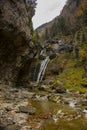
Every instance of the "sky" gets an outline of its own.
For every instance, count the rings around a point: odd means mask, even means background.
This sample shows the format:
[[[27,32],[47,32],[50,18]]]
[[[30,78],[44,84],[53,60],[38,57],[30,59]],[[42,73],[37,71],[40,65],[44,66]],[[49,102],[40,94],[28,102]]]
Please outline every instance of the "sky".
[[[61,11],[67,0],[37,0],[37,4],[36,11],[35,15],[32,20],[33,20],[33,24],[34,28],[36,28],[45,23],[50,21],[60,14]]]

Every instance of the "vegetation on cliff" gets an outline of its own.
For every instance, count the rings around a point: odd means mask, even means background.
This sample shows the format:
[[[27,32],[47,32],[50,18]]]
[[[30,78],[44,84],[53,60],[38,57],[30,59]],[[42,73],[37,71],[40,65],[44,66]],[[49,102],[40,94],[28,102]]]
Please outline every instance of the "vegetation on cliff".
[[[26,83],[29,78],[30,74],[30,69],[32,61],[37,51],[37,48],[33,37],[34,33],[32,23],[32,18],[35,13],[36,1],[37,0],[32,1],[28,1],[20,0],[17,1],[13,0],[1,0],[0,3],[0,82],[3,83],[11,85],[17,85],[18,83],[22,83],[23,85],[24,81]]]
[[[42,33],[42,37],[45,41],[49,40],[49,44],[51,45],[53,40],[53,38],[56,43],[55,39],[65,41],[65,43],[73,46],[73,48],[72,52],[64,52],[61,54],[55,59],[49,63],[48,68],[53,68],[54,65],[55,67],[54,68],[56,72],[51,74],[51,72],[46,72],[49,77],[49,73],[50,73],[50,77],[54,75],[54,78],[56,74],[56,80],[59,80],[63,82],[67,88],[72,89],[78,90],[82,92],[87,92],[87,1],[85,0],[68,0],[66,4],[61,12],[60,16],[56,17],[53,21],[37,29],[37,30],[40,35],[40,37]],[[50,69],[46,70],[49,71],[50,71]],[[51,44],[50,42],[51,40]]]

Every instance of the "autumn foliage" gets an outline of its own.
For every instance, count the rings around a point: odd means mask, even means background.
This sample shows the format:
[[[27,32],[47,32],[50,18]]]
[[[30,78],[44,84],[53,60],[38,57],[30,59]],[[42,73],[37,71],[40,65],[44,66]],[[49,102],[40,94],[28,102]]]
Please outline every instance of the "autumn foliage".
[[[77,10],[76,11],[76,16],[79,17],[85,14],[86,12],[87,14],[87,0],[82,0]]]

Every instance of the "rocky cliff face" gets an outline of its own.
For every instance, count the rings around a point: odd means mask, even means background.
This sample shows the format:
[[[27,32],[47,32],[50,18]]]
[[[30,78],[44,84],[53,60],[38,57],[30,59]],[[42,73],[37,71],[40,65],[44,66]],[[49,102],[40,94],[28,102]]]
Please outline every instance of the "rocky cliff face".
[[[78,20],[77,21],[78,17],[77,19],[77,14],[80,15],[80,14],[84,9],[82,8],[85,8],[85,11],[87,7],[87,3],[86,0],[67,0],[67,1],[60,14],[60,15],[55,18],[51,21],[37,28],[36,30],[40,35],[42,34],[43,36],[45,32],[46,34],[46,30],[48,31],[48,35],[51,35],[51,38],[58,35],[61,31],[63,33],[61,34],[68,35],[71,33],[72,36],[72,32],[73,33],[77,32],[75,31],[82,27],[83,23],[83,17],[82,17]],[[81,8],[83,9],[82,10],[80,10],[78,9],[82,6],[86,6]],[[85,18],[87,16],[86,14]]]
[[[19,83],[20,81],[24,82],[29,78],[29,74],[30,66],[34,57],[34,56],[36,53],[36,47],[34,43],[32,41],[32,21],[31,23],[32,15],[33,17],[35,11],[32,2],[31,5],[27,4],[25,0],[17,0],[19,1],[11,0],[1,0],[0,3],[0,80],[1,82],[5,82],[6,84],[10,84]]]

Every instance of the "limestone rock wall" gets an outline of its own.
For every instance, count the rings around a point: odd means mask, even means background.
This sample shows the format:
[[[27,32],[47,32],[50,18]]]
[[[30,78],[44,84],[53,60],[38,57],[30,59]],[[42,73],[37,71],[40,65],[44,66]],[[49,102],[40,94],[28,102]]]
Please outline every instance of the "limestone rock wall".
[[[7,84],[14,84],[20,82],[20,80],[24,82],[26,82],[26,79],[30,80],[28,78],[28,77],[30,70],[30,68],[29,68],[32,62],[32,60],[37,52],[37,48],[33,42],[32,41],[32,20],[31,22],[32,16],[33,16],[35,11],[34,8],[26,4],[25,0],[0,0],[0,81],[1,83],[4,82]]]

